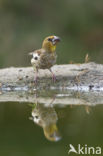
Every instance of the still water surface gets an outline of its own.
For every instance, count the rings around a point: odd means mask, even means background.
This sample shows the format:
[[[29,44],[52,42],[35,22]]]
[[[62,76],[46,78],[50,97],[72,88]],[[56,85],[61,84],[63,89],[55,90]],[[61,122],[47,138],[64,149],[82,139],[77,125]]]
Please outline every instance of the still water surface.
[[[0,156],[49,156],[68,156],[69,144],[72,144],[76,149],[78,144],[81,144],[83,147],[86,143],[87,146],[97,147],[98,146],[103,147],[103,106],[101,105],[90,106],[82,105],[67,105],[65,106],[60,104],[53,106],[52,104],[55,99],[53,99],[48,107],[41,103],[35,103],[35,104],[19,102],[6,102],[0,103]],[[70,153],[70,156],[73,156],[77,154]],[[47,100],[47,98],[44,99]]]

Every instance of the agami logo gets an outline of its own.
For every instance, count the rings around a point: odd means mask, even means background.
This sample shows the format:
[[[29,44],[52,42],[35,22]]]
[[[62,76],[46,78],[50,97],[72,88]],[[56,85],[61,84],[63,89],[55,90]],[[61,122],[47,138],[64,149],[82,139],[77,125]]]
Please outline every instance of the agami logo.
[[[79,154],[91,154],[89,155],[93,154],[92,155],[94,154],[101,155],[102,152],[101,147],[97,146],[99,147],[89,147],[86,145],[82,146],[79,144],[78,143],[77,150],[72,144],[68,145],[70,146],[68,153],[68,154],[72,153]]]

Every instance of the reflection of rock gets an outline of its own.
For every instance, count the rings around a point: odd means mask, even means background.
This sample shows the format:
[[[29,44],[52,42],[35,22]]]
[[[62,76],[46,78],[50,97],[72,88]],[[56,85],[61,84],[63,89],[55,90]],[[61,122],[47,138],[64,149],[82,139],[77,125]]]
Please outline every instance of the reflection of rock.
[[[32,120],[37,124],[43,128],[44,134],[47,139],[51,141],[57,141],[61,139],[59,138],[61,138],[56,124],[58,119],[55,109],[52,107],[44,107],[44,105],[42,104],[37,104],[37,106],[36,107],[32,109]]]
[[[55,106],[56,105],[63,107],[67,105],[86,105],[93,106],[103,104],[103,91],[99,92],[95,91],[84,91],[84,93],[81,89],[81,91],[66,90],[55,90],[40,90],[38,99],[38,103],[42,103],[43,104],[46,106],[50,107],[50,104],[52,100],[53,95],[55,95],[55,100],[52,105]],[[12,92],[5,92],[4,90],[0,96],[0,102],[7,102],[11,101],[16,102],[21,102],[36,103],[36,100],[34,94],[36,93],[31,93],[24,91],[25,92],[18,91]],[[9,91],[9,87],[8,90]]]

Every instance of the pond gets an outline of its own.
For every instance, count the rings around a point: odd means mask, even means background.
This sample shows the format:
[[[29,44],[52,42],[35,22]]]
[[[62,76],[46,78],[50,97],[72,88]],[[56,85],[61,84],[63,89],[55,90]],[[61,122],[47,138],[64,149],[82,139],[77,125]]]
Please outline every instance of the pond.
[[[0,104],[0,155],[3,156],[34,156],[32,155],[39,156],[58,156],[56,155],[63,156],[68,156],[68,152],[73,148],[78,152],[78,146],[83,147],[83,149],[79,155],[96,155],[97,147],[103,147],[103,105],[98,103],[94,102],[85,96],[89,97],[90,93],[73,92],[65,91],[66,92],[58,91],[48,91],[46,92],[35,94],[37,93],[22,93],[18,92],[14,95],[13,93],[9,92],[7,93],[5,92],[0,95],[0,101],[2,101]],[[70,152],[69,155],[74,156],[77,154],[73,152]],[[8,100],[3,101],[2,99],[3,94],[7,100],[8,96]],[[90,152],[89,151],[89,147],[93,147]],[[14,97],[14,101],[12,101],[12,97]],[[90,94],[94,94],[93,92]],[[84,99],[88,99],[87,101]],[[100,152],[98,148],[98,152]]]

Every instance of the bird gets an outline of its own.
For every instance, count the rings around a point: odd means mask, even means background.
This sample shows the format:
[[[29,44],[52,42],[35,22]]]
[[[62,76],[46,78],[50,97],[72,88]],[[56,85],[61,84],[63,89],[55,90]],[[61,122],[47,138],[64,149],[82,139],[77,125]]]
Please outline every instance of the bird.
[[[41,69],[47,69],[51,72],[52,76],[52,80],[55,82],[56,81],[56,77],[51,68],[54,64],[56,64],[57,55],[56,52],[56,47],[58,43],[59,41],[60,43],[60,37],[54,35],[50,36],[49,36],[44,39],[42,44],[42,48],[40,49],[38,49],[28,54],[31,55],[32,55],[31,62],[32,65],[35,72],[35,77],[34,82],[37,83],[38,79],[38,70]]]

